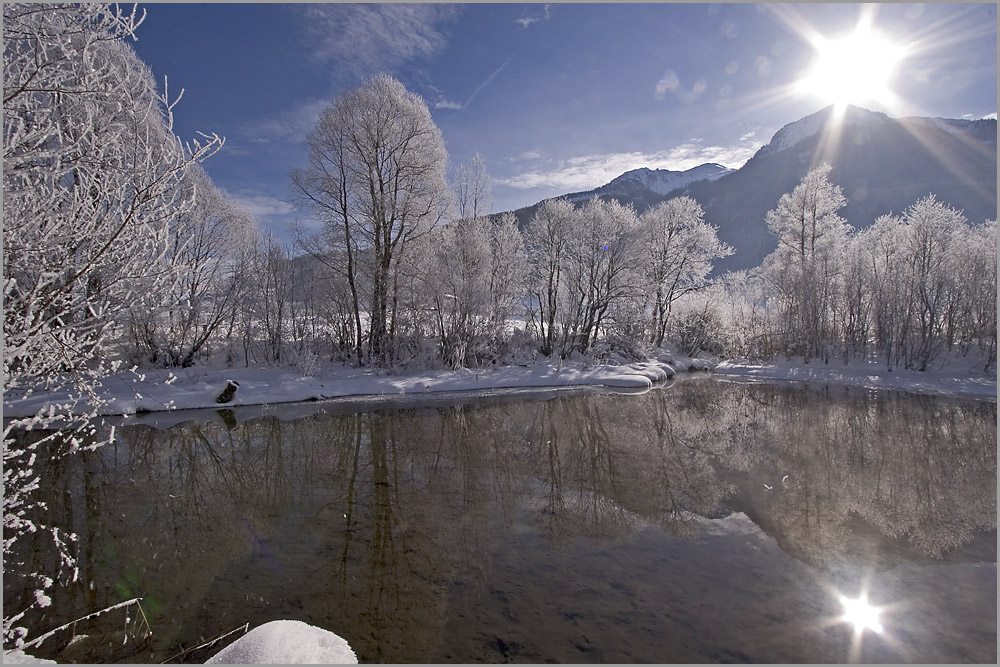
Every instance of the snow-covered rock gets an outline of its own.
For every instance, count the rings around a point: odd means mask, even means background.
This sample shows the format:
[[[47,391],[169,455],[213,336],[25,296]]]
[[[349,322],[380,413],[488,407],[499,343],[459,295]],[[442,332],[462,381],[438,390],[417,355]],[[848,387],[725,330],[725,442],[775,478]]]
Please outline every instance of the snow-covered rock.
[[[299,621],[287,620],[277,620],[258,626],[209,659],[205,664],[358,664],[357,657],[346,640],[331,632]]]

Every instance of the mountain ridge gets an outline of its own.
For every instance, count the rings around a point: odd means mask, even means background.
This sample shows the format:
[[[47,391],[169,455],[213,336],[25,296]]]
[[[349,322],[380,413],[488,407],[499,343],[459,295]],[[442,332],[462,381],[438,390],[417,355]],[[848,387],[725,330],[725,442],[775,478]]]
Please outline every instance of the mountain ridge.
[[[848,105],[839,124],[829,124],[835,109],[828,107],[783,126],[738,170],[708,163],[683,172],[642,168],[631,170],[593,190],[559,196],[579,205],[595,196],[633,204],[639,212],[667,199],[684,195],[693,197],[703,208],[707,221],[718,227],[719,238],[734,247],[737,253],[716,263],[716,272],[753,268],[772,250],[775,242],[765,223],[766,212],[774,208],[781,195],[792,190],[811,167],[823,162],[831,163],[830,182],[840,186],[849,201],[840,214],[857,228],[869,227],[880,214],[899,213],[929,193],[962,212],[973,224],[997,217],[997,119],[970,120],[911,116],[900,118]],[[648,186],[656,173],[661,190],[666,189],[667,174],[711,175],[711,178],[691,178],[662,194]],[[514,211],[521,226],[526,224],[540,203]]]

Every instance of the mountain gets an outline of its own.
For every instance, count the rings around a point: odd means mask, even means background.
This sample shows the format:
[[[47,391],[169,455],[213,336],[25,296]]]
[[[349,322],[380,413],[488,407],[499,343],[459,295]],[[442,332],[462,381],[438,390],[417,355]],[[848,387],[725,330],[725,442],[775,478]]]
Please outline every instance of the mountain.
[[[659,169],[640,168],[626,172],[609,183],[595,190],[599,194],[611,194],[644,188],[661,195],[666,195],[675,190],[694,182],[704,180],[713,181],[734,170],[730,169],[718,164],[706,163],[682,172]]]
[[[719,227],[718,237],[735,248],[735,254],[718,262],[715,273],[755,267],[775,248],[775,240],[766,227],[765,214],[776,206],[781,195],[794,189],[812,166],[825,161],[832,165],[830,181],[841,187],[849,202],[839,213],[857,228],[865,228],[886,212],[897,214],[932,192],[938,199],[962,211],[973,224],[997,217],[997,121],[912,117],[893,119],[881,113],[850,106],[836,123],[832,106],[783,127],[738,171],[709,163],[684,172],[647,169],[634,169],[591,191],[562,195],[577,204],[596,196],[633,203],[639,212],[668,198],[687,194],[697,200],[705,211],[707,221]],[[520,225],[527,224],[538,204],[515,211]]]
[[[766,212],[774,208],[782,194],[790,192],[813,165],[826,161],[832,165],[830,181],[841,187],[849,202],[839,214],[858,229],[869,226],[882,214],[898,214],[924,196],[934,192],[939,200],[963,211],[973,224],[997,217],[997,120],[966,120],[912,117],[897,119],[856,107],[848,107],[840,124],[831,124],[832,106],[781,128],[743,167],[712,182],[695,183],[671,192],[668,196],[688,195],[700,202],[708,220],[719,227],[719,238],[736,248],[736,254],[717,263],[716,272],[754,267],[775,248],[775,240],[765,225]]]
[[[734,171],[719,164],[706,163],[685,171],[674,171],[663,169],[641,168],[625,172],[608,183],[592,190],[567,194],[560,197],[576,204],[580,204],[596,197],[606,200],[615,199],[623,203],[632,203],[639,213],[665,199],[668,194],[699,181],[712,181]],[[525,226],[540,205],[537,204],[514,211],[520,226]]]

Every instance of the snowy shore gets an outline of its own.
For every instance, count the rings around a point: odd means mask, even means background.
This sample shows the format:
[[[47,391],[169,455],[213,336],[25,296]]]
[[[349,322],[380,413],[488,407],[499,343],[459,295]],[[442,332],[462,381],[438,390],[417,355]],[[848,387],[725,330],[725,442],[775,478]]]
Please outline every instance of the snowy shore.
[[[106,403],[100,410],[101,415],[126,415],[173,410],[261,405],[353,397],[412,397],[444,392],[484,392],[489,390],[597,386],[642,390],[674,376],[675,369],[665,360],[617,365],[589,365],[568,362],[558,365],[511,366],[489,369],[434,370],[395,374],[382,370],[336,367],[307,376],[294,369],[211,369],[203,368],[122,372],[103,380],[99,393]],[[29,417],[53,404],[65,403],[69,397],[66,392],[36,393],[26,397],[4,396],[4,417]],[[216,400],[231,380],[239,385],[231,399],[221,404]]]
[[[824,384],[846,384],[873,389],[893,389],[919,393],[962,396],[997,400],[997,377],[995,369],[992,373],[983,373],[981,362],[967,361],[954,361],[928,371],[897,369],[888,372],[884,364],[861,362],[856,361],[846,365],[841,361],[831,361],[828,365],[819,360],[806,364],[800,359],[788,361],[752,362],[745,360],[733,360],[721,362],[714,367],[716,379],[744,381],[782,381]]]
[[[588,365],[581,363],[543,364],[474,370],[439,370],[393,373],[382,370],[334,367],[307,376],[293,368],[247,369],[220,369],[200,368],[122,372],[104,380],[99,393],[106,402],[100,414],[127,416],[149,412],[279,404],[340,398],[389,400],[458,392],[475,393],[515,389],[544,389],[601,386],[641,391],[675,375],[675,368],[708,368],[708,364],[684,358],[663,356],[657,361],[615,365]],[[713,369],[719,380],[848,384],[875,389],[895,389],[914,392],[965,396],[997,400],[996,373],[987,374],[970,364],[952,364],[927,372],[897,369],[889,373],[882,364],[804,363],[800,360],[761,363],[742,360],[720,361]],[[25,398],[4,394],[3,414],[5,418],[29,417],[52,405],[68,402],[67,392],[36,392]],[[231,380],[239,385],[231,399],[221,404],[216,400]]]

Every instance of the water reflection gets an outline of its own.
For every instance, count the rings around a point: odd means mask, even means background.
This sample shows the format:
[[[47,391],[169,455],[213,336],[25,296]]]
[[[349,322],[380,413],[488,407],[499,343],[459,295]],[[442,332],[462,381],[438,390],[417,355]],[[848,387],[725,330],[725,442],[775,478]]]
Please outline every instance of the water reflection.
[[[142,426],[121,429],[115,444],[64,459],[42,473],[50,481],[49,520],[78,533],[80,581],[61,587],[54,605],[35,627],[50,627],[139,594],[156,637],[118,660],[160,661],[239,625],[290,617],[332,629],[349,640],[362,661],[724,661],[743,659],[796,662],[845,660],[845,639],[806,621],[842,616],[837,597],[825,593],[826,583],[895,568],[879,599],[901,599],[914,576],[928,592],[979,587],[992,576],[994,592],[947,599],[953,621],[924,634],[934,650],[871,643],[858,659],[995,659],[996,404],[834,388],[808,389],[702,381],[688,381],[640,396],[581,396],[303,417],[292,421],[258,417],[240,424],[232,413],[163,430]],[[924,597],[910,600],[908,623],[919,626],[936,608]],[[990,571],[932,570],[939,563],[986,563]],[[54,567],[43,544],[26,550],[38,569]],[[60,651],[66,640],[45,646],[49,658],[96,657]],[[5,577],[5,604],[19,605],[21,593]],[[186,653],[184,660],[202,661],[213,651]]]

